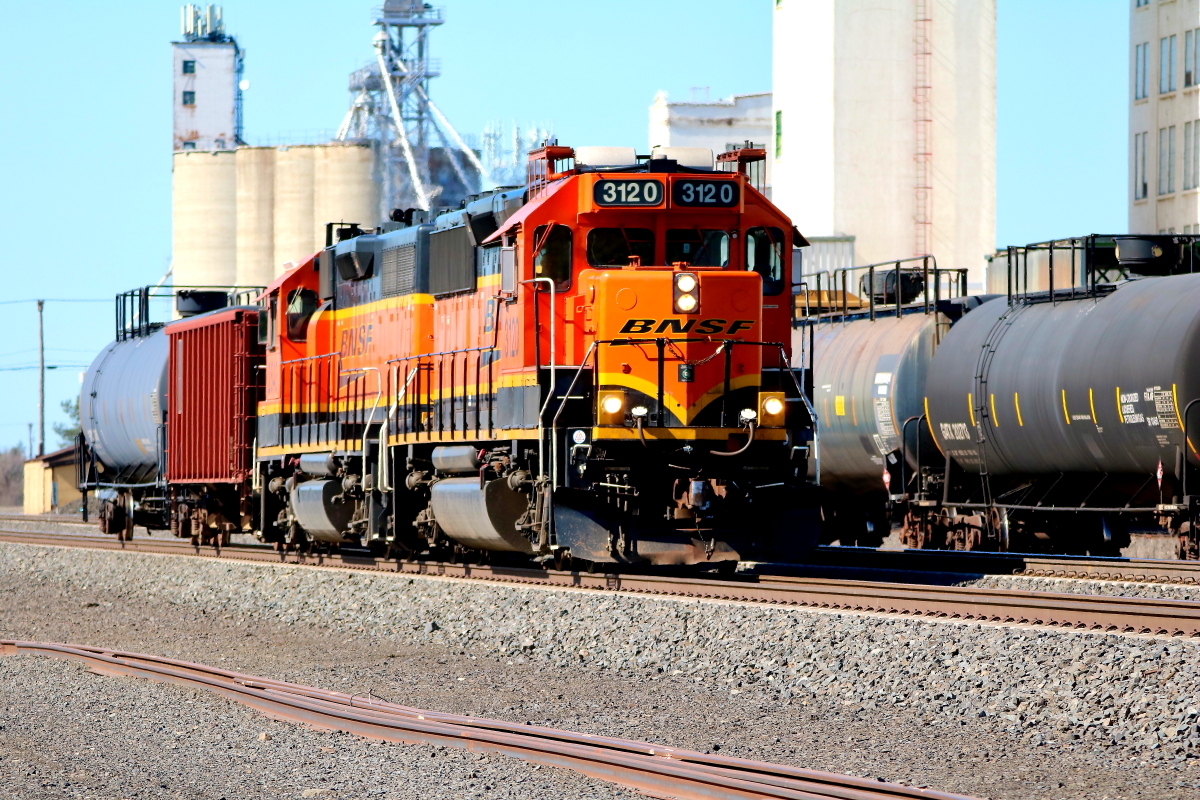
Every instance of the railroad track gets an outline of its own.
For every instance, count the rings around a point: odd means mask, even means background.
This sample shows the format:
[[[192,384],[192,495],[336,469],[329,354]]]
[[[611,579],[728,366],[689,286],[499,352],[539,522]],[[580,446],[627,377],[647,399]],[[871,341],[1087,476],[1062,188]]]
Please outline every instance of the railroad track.
[[[126,542],[94,535],[39,533],[0,530],[0,541],[42,545],[177,555],[324,568],[349,568],[408,575],[414,574],[578,590],[630,592],[640,594],[776,604],[832,610],[891,614],[1007,624],[1021,624],[1122,633],[1200,637],[1200,603],[1177,600],[1103,596],[917,584],[770,575],[743,575],[733,579],[633,574],[608,574],[409,560],[384,560],[357,553],[309,556],[281,554],[268,547],[232,546],[219,549],[197,547],[181,540],[136,539]]]
[[[32,654],[82,662],[99,674],[142,678],[206,690],[256,709],[274,719],[386,741],[451,746],[475,752],[501,754],[536,763],[568,769],[658,797],[704,800],[746,800],[750,798],[868,800],[891,798],[923,798],[927,800],[957,800],[963,796],[871,780],[627,740],[488,719],[426,711],[379,700],[248,675],[189,662],[121,651],[35,641],[0,640],[0,655]]]

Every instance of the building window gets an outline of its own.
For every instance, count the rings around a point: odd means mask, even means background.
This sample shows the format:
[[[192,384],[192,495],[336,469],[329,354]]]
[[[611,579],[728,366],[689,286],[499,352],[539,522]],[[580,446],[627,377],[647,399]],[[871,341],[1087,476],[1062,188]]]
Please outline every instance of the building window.
[[[1150,0],[1136,0],[1136,7],[1140,8],[1141,7],[1145,7],[1149,6]]]
[[[1175,125],[1165,128],[1159,128],[1158,159],[1158,195],[1164,195],[1175,192],[1174,172],[1175,160]]]
[[[1135,100],[1145,99],[1148,95],[1148,42],[1141,44],[1135,46]]]
[[[186,141],[182,143],[182,149],[187,150],[196,150],[196,141]]]
[[[182,74],[195,74],[195,60],[184,60],[182,63]]]
[[[1185,188],[1195,189],[1200,188],[1200,119],[1185,126],[1185,180]],[[1192,135],[1190,145],[1187,141],[1186,130],[1189,125],[1192,130]]]
[[[1191,156],[1193,133],[1193,123],[1189,122],[1184,125],[1183,160],[1183,178],[1182,187],[1185,191],[1195,187],[1191,180],[1191,174],[1192,160]]]
[[[775,158],[780,158],[782,154],[782,111],[778,109],[775,113]]]
[[[182,104],[185,106],[195,106],[195,91],[182,91]]]
[[[1200,83],[1200,70],[1198,70],[1198,50],[1200,50],[1200,29],[1186,31],[1185,37],[1184,80],[1185,87],[1193,87]]]
[[[1134,135],[1134,166],[1133,170],[1134,184],[1134,200],[1146,199],[1148,193],[1148,189],[1146,177],[1146,149],[1148,133],[1144,132]]]
[[[1160,51],[1159,88],[1160,94],[1176,91],[1176,74],[1177,36],[1173,36],[1160,38]]]

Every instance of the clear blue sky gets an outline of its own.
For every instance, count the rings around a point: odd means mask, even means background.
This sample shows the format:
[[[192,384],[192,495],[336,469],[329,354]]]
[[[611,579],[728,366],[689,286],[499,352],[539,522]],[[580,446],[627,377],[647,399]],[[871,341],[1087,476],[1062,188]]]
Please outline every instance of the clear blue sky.
[[[112,1],[81,15],[35,2],[8,6],[0,33],[0,223],[4,244],[2,301],[42,297],[104,299],[103,303],[46,304],[47,363],[64,367],[47,375],[47,448],[57,445],[49,424],[63,419],[57,403],[78,394],[80,368],[113,336],[111,298],[116,292],[159,280],[170,260],[171,40],[178,37],[180,3]],[[692,86],[708,86],[713,97],[770,90],[771,0],[522,0],[436,0],[446,8],[446,24],[434,33],[433,54],[444,62],[433,96],[461,132],[478,132],[488,120],[551,122],[563,143],[646,145],[647,108],[659,88],[684,99]],[[1018,243],[1083,232],[1124,230],[1125,222],[1128,2],[1122,0],[998,0],[998,244]],[[346,74],[371,58],[370,3],[230,1],[224,4],[228,29],[247,51],[245,129],[251,142],[289,133],[335,129],[347,109]],[[26,423],[36,421],[37,372],[4,369],[36,363],[36,313],[32,302],[0,305],[0,446],[25,440]]]

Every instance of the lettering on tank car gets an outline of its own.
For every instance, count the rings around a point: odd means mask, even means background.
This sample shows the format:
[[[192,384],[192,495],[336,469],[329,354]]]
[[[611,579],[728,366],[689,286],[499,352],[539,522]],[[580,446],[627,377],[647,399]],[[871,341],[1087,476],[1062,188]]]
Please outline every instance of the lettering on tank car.
[[[885,437],[894,437],[897,435],[890,404],[886,397],[876,397],[874,401],[877,428],[880,434]]]
[[[1163,390],[1158,385],[1147,389],[1145,393],[1146,400],[1154,403],[1156,414],[1157,425],[1163,429],[1179,429],[1179,425],[1175,410],[1173,392],[1169,389]]]
[[[652,319],[627,319],[619,332],[623,334],[644,334],[672,332],[677,333],[694,333],[702,335],[710,335],[722,333],[733,334],[752,328],[755,324],[755,320],[735,320],[731,321],[715,318],[698,321],[669,318],[664,320]]]
[[[940,423],[939,428],[942,440],[971,440],[971,435],[969,426],[965,423]]]

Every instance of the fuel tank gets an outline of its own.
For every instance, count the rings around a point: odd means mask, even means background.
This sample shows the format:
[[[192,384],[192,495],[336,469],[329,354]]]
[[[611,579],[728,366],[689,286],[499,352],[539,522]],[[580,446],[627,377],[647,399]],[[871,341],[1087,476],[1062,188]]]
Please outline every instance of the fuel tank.
[[[821,485],[855,491],[885,491],[882,475],[887,456],[899,450],[905,421],[923,415],[923,389],[939,333],[946,330],[950,323],[943,315],[932,313],[847,321],[818,323],[815,333],[814,405],[821,424]],[[917,464],[918,444],[925,449],[923,461],[937,454],[923,423],[915,419],[907,426],[907,451],[910,468]],[[795,336],[807,335],[806,328],[799,328]]]
[[[432,485],[430,503],[436,521],[445,534],[466,547],[482,550],[533,553],[533,544],[516,526],[517,521],[529,506],[529,497],[510,488],[507,481],[502,479],[489,481],[481,487],[479,477],[463,478],[443,478]]]
[[[159,430],[164,421],[168,373],[168,338],[164,330],[160,329],[148,335],[112,342],[96,357],[85,374],[80,399],[80,416],[83,433],[101,463],[108,468],[119,470],[135,467],[156,467],[159,463]]]
[[[965,315],[945,336],[931,364],[926,387],[930,418],[937,445],[963,469],[995,475],[1030,475],[1069,472],[1154,474],[1160,460],[1167,475],[1176,471],[1176,453],[1183,451],[1182,416],[1188,402],[1200,396],[1200,274],[1134,279],[1104,297],[1009,306],[1003,299],[987,303]],[[1200,413],[1193,413],[1191,420],[1200,435]],[[1195,449],[1188,447],[1188,456],[1196,463]]]

